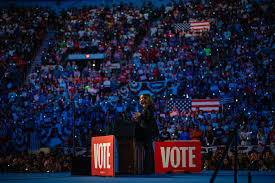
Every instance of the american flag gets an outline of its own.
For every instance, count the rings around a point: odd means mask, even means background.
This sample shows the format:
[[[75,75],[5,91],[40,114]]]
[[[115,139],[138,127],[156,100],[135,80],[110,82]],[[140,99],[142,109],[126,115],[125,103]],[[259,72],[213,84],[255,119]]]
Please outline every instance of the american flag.
[[[204,111],[208,112],[211,112],[213,109],[215,112],[219,112],[219,107],[221,107],[220,100],[218,99],[193,99],[192,102],[192,111],[196,111],[196,108],[200,108],[198,109]]]
[[[169,111],[173,111],[173,106],[175,105],[178,111],[184,111],[192,109],[192,111],[195,111],[198,106],[199,108],[199,110],[210,112],[213,110],[216,112],[220,111],[219,110],[219,107],[221,107],[221,104],[219,99],[192,99],[194,100],[186,99],[169,99],[167,103],[167,110]]]
[[[181,23],[174,24],[175,29],[182,31],[180,30],[184,29],[185,31],[189,31],[192,30],[200,32],[202,31],[206,31],[210,30],[210,21],[189,21],[191,22]]]

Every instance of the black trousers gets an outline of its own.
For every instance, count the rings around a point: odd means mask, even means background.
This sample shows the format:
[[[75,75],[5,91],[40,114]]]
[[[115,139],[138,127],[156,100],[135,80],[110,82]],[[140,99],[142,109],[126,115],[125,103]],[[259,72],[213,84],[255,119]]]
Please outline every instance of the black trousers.
[[[145,156],[143,160],[143,173],[146,174],[151,174],[155,172],[154,163],[154,153],[152,143],[152,136],[151,132],[146,129],[144,129],[139,126],[137,126],[135,130],[136,130],[136,139],[140,142],[142,143],[144,150]]]
[[[155,172],[154,167],[154,153],[152,143],[152,139],[147,139],[145,140],[144,141],[144,149],[145,155],[143,163],[143,173],[146,174],[153,174]]]

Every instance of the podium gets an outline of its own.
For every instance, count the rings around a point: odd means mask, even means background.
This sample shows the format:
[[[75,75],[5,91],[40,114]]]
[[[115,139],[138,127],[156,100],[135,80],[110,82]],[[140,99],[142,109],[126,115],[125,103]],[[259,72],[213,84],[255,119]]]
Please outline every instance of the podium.
[[[143,174],[143,163],[144,155],[143,145],[138,137],[138,126],[133,122],[125,120],[119,120],[115,122],[113,130],[113,135],[92,137],[91,142],[91,175],[100,176],[104,176],[127,175],[136,175]]]
[[[114,134],[117,141],[118,161],[118,172],[115,174],[122,175],[120,174],[129,175],[139,175],[143,173],[143,165],[144,153],[143,144],[138,140],[139,132],[138,134],[138,129],[136,125],[136,123],[130,121],[124,120],[118,120],[120,121],[116,121],[114,128],[113,134]]]

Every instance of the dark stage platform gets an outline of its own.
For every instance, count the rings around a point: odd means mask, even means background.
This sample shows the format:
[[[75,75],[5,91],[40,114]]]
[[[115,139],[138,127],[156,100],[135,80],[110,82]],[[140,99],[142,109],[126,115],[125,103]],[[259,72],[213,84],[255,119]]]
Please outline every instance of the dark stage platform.
[[[108,183],[156,183],[208,183],[214,171],[203,171],[202,173],[190,174],[165,174],[157,175],[135,176],[123,176],[123,175],[116,177],[107,177],[85,176],[73,176],[69,173],[29,173],[31,174],[16,173],[0,174],[0,182],[28,183],[59,183],[63,182],[70,183]],[[275,171],[267,172],[252,172],[252,183],[274,183],[275,177]],[[215,183],[234,183],[233,171],[221,171],[216,178]],[[240,171],[238,174],[238,183],[247,183],[248,181],[247,171]]]

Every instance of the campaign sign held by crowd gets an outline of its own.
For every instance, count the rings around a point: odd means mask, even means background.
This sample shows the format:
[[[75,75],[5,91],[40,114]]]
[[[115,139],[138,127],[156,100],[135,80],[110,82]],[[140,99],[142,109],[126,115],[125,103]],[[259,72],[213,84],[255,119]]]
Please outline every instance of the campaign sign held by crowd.
[[[91,174],[93,175],[110,176],[114,176],[114,159],[113,161],[114,153],[114,136],[112,135],[108,135],[110,136],[106,136],[92,137],[91,150]]]
[[[200,141],[195,141],[191,140],[193,141],[176,141],[156,142],[155,145],[155,173],[157,174],[170,172],[174,173],[195,172],[200,172],[201,170],[201,145]]]

